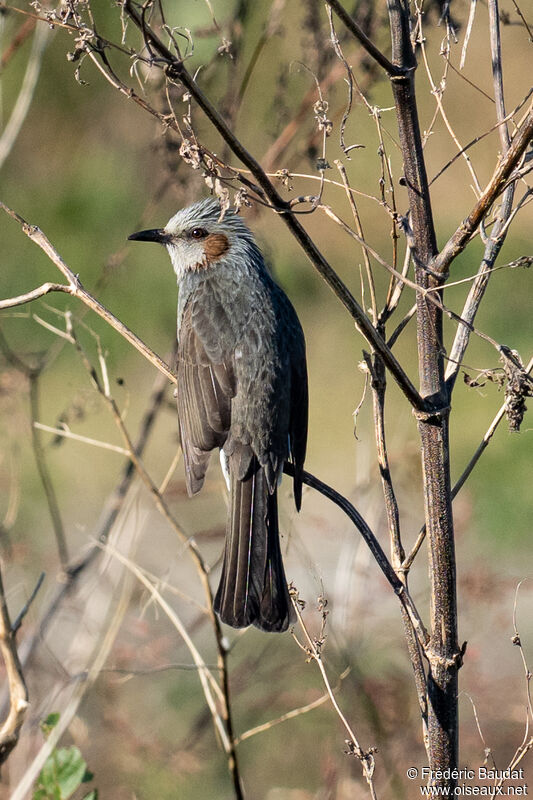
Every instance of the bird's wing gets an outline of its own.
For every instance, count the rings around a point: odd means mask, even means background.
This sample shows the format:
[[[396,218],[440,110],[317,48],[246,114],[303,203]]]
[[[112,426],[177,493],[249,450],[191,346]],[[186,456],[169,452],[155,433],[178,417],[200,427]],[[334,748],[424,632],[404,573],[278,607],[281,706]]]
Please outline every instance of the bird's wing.
[[[303,333],[297,319],[292,333],[290,414],[289,429],[289,440],[291,459],[295,468],[294,483],[294,494],[296,506],[299,511],[301,505],[302,485],[302,475],[306,451],[308,427],[308,383],[306,363],[305,344]]]
[[[205,298],[193,296],[189,300],[183,312],[179,333],[177,373],[177,400],[181,440],[185,464],[187,491],[191,495],[199,491],[202,487],[211,449],[224,445],[231,423],[231,400],[235,393],[235,382],[233,356],[226,356],[220,343],[223,338],[224,322],[228,324],[224,309],[215,305],[206,305]]]

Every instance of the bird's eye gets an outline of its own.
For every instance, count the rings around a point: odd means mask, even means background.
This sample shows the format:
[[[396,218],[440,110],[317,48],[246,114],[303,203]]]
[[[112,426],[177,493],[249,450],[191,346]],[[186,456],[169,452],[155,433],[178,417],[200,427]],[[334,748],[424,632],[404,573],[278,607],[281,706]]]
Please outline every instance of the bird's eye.
[[[190,231],[190,236],[194,239],[200,239],[205,238],[208,234],[208,233],[204,228],[196,227]]]

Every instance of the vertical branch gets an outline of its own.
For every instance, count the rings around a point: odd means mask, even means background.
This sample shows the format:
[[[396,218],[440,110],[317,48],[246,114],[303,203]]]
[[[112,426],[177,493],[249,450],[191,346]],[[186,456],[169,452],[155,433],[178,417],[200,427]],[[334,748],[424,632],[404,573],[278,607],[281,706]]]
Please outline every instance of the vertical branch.
[[[508,229],[507,223],[512,212],[515,185],[512,181],[504,191],[501,206],[490,236],[487,240],[483,257],[476,279],[472,285],[465,303],[461,316],[467,324],[459,324],[450,354],[450,359],[446,374],[449,391],[453,389],[470,338],[471,328],[488,284],[492,269],[505,240]],[[504,97],[498,0],[488,0],[490,39],[494,92],[501,150],[502,154],[508,153],[511,142],[507,125],[505,121],[506,115]]]
[[[378,460],[386,511],[391,547],[391,559],[393,567],[403,584],[407,589],[407,574],[402,568],[405,557],[404,549],[401,540],[399,510],[391,476],[385,434],[385,415],[386,373],[384,364],[379,355],[374,353],[372,358],[366,356],[366,362],[371,375],[371,383],[373,395],[374,422]],[[427,749],[427,713],[428,705],[425,673],[421,646],[406,609],[401,607],[402,617],[410,661],[412,666],[424,731],[424,743]]]
[[[15,632],[12,627],[5,596],[2,578],[0,571],[0,649],[4,662],[8,681],[10,706],[8,714],[0,730],[0,764],[4,763],[18,742],[20,730],[24,720],[28,706],[28,695],[17,650],[15,638]]]
[[[68,564],[69,557],[64,528],[54,487],[48,468],[41,440],[41,433],[34,423],[40,419],[39,408],[39,372],[30,372],[29,377],[29,387],[30,399],[32,444],[38,473],[44,490],[56,540],[61,565],[65,570]]]
[[[444,380],[444,366],[442,352],[442,313],[440,308],[427,302],[422,291],[417,296],[417,333],[420,387],[421,395],[435,408],[435,413],[416,413],[421,441],[431,594],[431,637],[428,652],[429,663],[428,686],[428,738],[430,766],[433,771],[457,766],[458,744],[457,672],[460,659],[458,655],[455,558],[449,463],[449,403]],[[412,253],[417,284],[423,290],[439,287],[439,279],[427,269],[437,252],[436,238],[417,110],[414,78],[416,63],[410,39],[408,6],[400,0],[388,0],[392,42],[392,62],[403,70],[403,75],[390,77],[395,102],[404,167],[404,176],[409,198],[409,223],[412,229]],[[442,779],[434,782],[453,786],[454,781]]]
[[[364,236],[360,217],[353,193],[351,192],[345,167],[341,160],[336,160],[335,163],[340,173],[354,219],[356,231],[359,237],[364,241]],[[366,248],[362,246],[362,252],[370,294],[373,325],[377,325],[378,316],[375,283],[369,256]]]
[[[45,454],[42,445],[40,432],[34,424],[40,418],[39,407],[39,384],[40,376],[46,364],[46,359],[42,359],[40,364],[33,366],[20,359],[12,350],[0,329],[0,350],[9,364],[28,379],[29,383],[30,411],[30,418],[32,445],[37,469],[44,491],[55,535],[61,566],[65,569],[68,562],[68,552],[65,534],[60,511],[52,479],[47,466]]]

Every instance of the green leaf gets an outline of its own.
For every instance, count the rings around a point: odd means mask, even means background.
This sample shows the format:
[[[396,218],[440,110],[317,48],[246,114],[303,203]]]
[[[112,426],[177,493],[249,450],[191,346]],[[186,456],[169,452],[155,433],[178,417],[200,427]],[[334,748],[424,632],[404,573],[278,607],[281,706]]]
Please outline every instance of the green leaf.
[[[80,751],[76,746],[66,748],[62,748],[56,751],[57,775],[57,782],[59,786],[62,800],[67,800],[76,790],[81,785],[87,766]]]
[[[52,784],[45,785],[40,783],[37,788],[33,795],[32,800],[61,800],[59,789],[56,785]]]
[[[82,756],[80,750],[75,746],[55,750],[46,761],[38,780],[38,787],[48,793],[43,796],[55,800],[68,800],[81,784],[86,771],[86,763]],[[41,800],[41,797],[34,798],[34,800]]]
[[[40,724],[41,729],[45,737],[47,737],[59,721],[60,717],[60,713],[54,712],[48,715],[45,720],[42,720]]]
[[[95,789],[91,791],[91,792],[84,796],[85,797],[81,800],[98,800],[98,793],[97,789]]]

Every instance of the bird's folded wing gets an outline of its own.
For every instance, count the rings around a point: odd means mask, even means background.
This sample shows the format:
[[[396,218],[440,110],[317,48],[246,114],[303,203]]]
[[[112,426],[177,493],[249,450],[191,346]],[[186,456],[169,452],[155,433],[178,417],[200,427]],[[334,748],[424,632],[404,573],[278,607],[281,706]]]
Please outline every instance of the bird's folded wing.
[[[198,492],[202,486],[211,450],[224,444],[231,422],[231,400],[235,393],[235,381],[232,355],[225,358],[213,330],[215,322],[208,310],[202,309],[202,304],[191,298],[184,309],[179,332],[177,374],[177,400],[181,439],[185,465],[187,488],[190,495]]]

